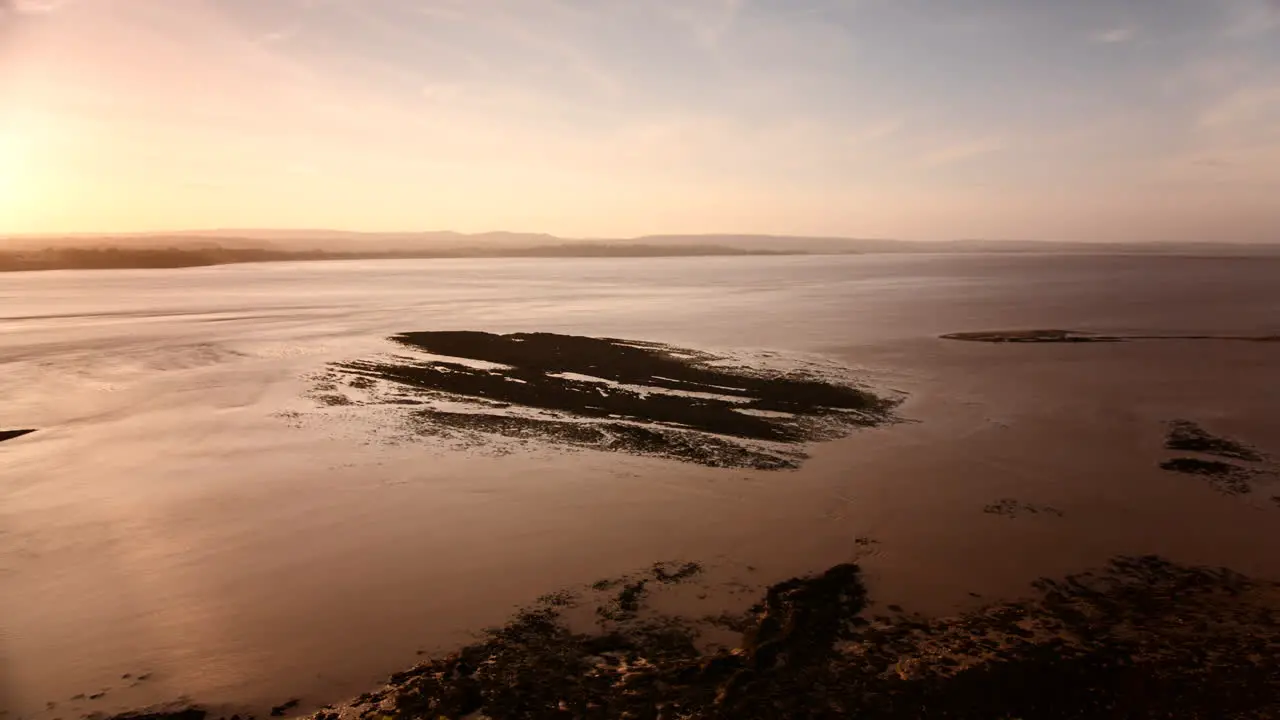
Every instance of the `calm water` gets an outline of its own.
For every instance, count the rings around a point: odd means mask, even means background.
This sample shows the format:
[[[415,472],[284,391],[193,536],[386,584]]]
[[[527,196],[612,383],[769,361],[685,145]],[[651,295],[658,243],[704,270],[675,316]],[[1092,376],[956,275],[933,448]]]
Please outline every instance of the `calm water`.
[[[1158,471],[1163,420],[1188,416],[1280,455],[1280,343],[1177,342],[1082,346],[998,346],[937,341],[944,332],[1047,327],[1138,334],[1280,334],[1280,260],[1014,256],[867,256],[795,258],[396,261],[249,265],[187,270],[0,274],[0,428],[35,427],[40,433],[0,445],[0,705],[23,717],[66,718],[177,699],[260,707],[301,695],[310,707],[368,690],[381,676],[414,663],[416,650],[448,647],[542,593],[672,557],[756,568],[759,583],[856,557],[869,569],[877,597],[943,613],[983,595],[1014,594],[1034,577],[1087,567],[1120,552],[1153,552],[1280,577],[1280,514],[1268,485],[1246,498],[1221,497],[1197,482]],[[777,474],[714,470],[648,459],[543,450],[497,457],[393,438],[376,416],[316,414],[304,377],[328,362],[382,351],[390,333],[422,329],[549,331],[655,340],[708,349],[763,350],[848,363],[874,385],[908,392],[907,423],[824,445],[800,472]],[[1062,519],[1023,521],[982,514],[982,505],[1007,496],[1062,508]],[[858,550],[859,535],[880,541],[870,553]],[[143,684],[121,678],[153,673]]]

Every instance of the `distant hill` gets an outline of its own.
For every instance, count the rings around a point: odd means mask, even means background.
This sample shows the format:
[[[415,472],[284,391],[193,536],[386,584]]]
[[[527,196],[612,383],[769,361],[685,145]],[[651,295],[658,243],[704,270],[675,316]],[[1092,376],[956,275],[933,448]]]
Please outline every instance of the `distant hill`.
[[[503,232],[468,234],[447,231],[367,233],[323,230],[270,230],[234,229],[117,235],[15,236],[0,238],[0,271],[59,269],[157,268],[279,261],[392,258],[523,257],[632,257],[884,253],[1020,253],[1236,256],[1280,256],[1280,244],[1176,243],[1091,243],[965,239],[941,242],[741,234],[657,235],[628,239],[566,239],[544,234]]]

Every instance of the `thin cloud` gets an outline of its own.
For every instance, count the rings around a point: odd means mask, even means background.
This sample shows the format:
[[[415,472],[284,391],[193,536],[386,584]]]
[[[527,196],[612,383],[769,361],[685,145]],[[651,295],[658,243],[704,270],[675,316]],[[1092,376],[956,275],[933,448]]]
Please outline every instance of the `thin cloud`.
[[[1218,99],[1210,105],[1200,114],[1198,125],[1202,128],[1228,128],[1237,130],[1243,127],[1259,129],[1273,127],[1272,122],[1280,122],[1280,84],[1241,87]]]
[[[1135,31],[1130,28],[1112,28],[1094,33],[1091,37],[1092,42],[1103,44],[1116,44],[1130,42],[1135,36]]]
[[[901,119],[891,119],[860,127],[847,134],[845,138],[848,144],[855,146],[865,146],[891,137],[899,133],[903,128],[905,124]]]
[[[57,11],[67,4],[70,0],[0,0],[0,20],[10,16],[25,15],[38,15],[47,14]]]
[[[525,8],[491,4],[475,3],[450,6],[444,13],[454,13],[457,19],[477,24],[531,50],[545,55],[604,95],[618,97],[625,93],[625,85],[591,54],[579,46],[579,40],[547,20],[549,14],[555,14],[554,19],[571,25],[582,21],[581,12],[570,5],[552,3],[536,12],[530,12]]]
[[[671,5],[665,4],[658,6],[673,19],[687,28],[702,46],[711,51],[717,50],[725,37],[731,33],[746,5],[746,0],[698,0],[693,2]]]
[[[1195,183],[1211,177],[1216,182],[1231,183],[1241,187],[1253,187],[1280,182],[1280,135],[1275,130],[1280,127],[1280,84],[1242,85],[1221,94],[1206,104],[1194,119],[1194,124],[1184,152],[1174,155],[1166,171],[1167,177],[1176,182]]]
[[[257,38],[257,43],[264,45],[270,45],[284,42],[292,38],[297,35],[299,31],[297,27],[288,27],[264,33]]]
[[[793,14],[797,17],[809,17],[825,15],[848,9],[854,5],[857,0],[827,0],[829,1],[816,4],[810,7],[802,8]]]
[[[926,154],[920,158],[920,164],[929,168],[939,168],[958,164],[1003,150],[1006,145],[1000,138],[989,137],[975,139],[944,146]]]
[[[422,94],[425,99],[434,103],[446,103],[456,100],[461,94],[463,89],[459,84],[449,83],[428,83],[422,87]]]
[[[1235,40],[1245,39],[1280,31],[1280,0],[1234,0],[1227,4],[1227,23],[1225,31],[1226,36]]]

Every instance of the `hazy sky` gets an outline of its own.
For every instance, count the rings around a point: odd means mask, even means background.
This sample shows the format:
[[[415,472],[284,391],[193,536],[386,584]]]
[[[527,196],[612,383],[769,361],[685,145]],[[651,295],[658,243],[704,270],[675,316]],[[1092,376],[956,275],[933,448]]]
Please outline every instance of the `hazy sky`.
[[[1280,240],[1280,0],[0,0],[0,233],[139,230],[220,227],[302,227],[543,231],[572,236],[624,236],[665,232],[753,232],[917,238]]]

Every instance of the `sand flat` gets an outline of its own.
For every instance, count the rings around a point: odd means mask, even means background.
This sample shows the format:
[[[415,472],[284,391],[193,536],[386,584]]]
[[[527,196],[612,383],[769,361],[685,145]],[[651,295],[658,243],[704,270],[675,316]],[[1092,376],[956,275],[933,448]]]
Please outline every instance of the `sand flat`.
[[[1067,327],[1103,334],[1274,335],[1276,263],[1137,258],[859,257],[611,262],[458,261],[302,265],[281,285],[281,267],[95,274],[93,285],[71,273],[9,278],[46,319],[11,320],[0,356],[7,427],[40,427],[40,432],[0,446],[0,697],[23,717],[48,719],[133,708],[186,696],[210,704],[265,709],[300,696],[299,711],[358,695],[418,660],[417,650],[454,648],[542,594],[670,560],[703,561],[710,575],[758,591],[774,582],[856,559],[877,602],[940,615],[1026,592],[1031,580],[1098,567],[1117,554],[1159,554],[1187,564],[1224,565],[1257,578],[1279,577],[1280,509],[1270,500],[1280,489],[1260,483],[1249,496],[1225,496],[1196,480],[1160,470],[1168,421],[1187,418],[1272,456],[1280,454],[1276,343],[1132,342],[1083,345],[955,343],[938,336],[974,328]],[[332,414],[306,397],[311,375],[329,364],[388,351],[386,336],[425,326],[501,333],[538,331],[645,340],[711,351],[775,352],[855,369],[871,385],[902,392],[905,423],[859,431],[812,449],[812,457],[793,473],[718,469],[648,458],[530,446],[504,456],[470,452],[391,433],[355,406]],[[982,508],[1004,499],[1060,509],[1062,517],[989,515]]]

